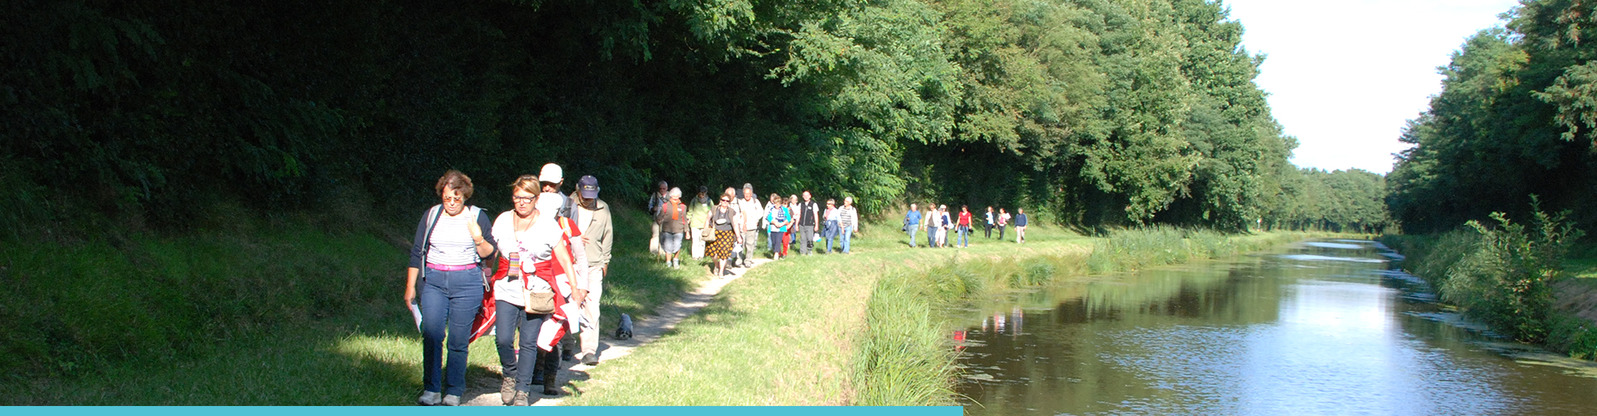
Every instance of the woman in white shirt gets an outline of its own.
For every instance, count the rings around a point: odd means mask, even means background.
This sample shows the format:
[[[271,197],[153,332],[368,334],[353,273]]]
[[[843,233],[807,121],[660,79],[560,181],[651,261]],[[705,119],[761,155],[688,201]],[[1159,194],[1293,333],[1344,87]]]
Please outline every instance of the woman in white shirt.
[[[504,405],[526,405],[534,381],[533,374],[538,351],[535,345],[539,329],[549,314],[529,314],[525,310],[529,285],[546,292],[550,290],[546,283],[538,279],[528,280],[522,273],[522,255],[536,251],[548,251],[536,247],[541,241],[546,247],[552,238],[537,238],[535,228],[537,220],[535,207],[539,194],[539,182],[535,175],[523,175],[512,184],[514,209],[500,214],[493,224],[493,234],[500,237],[500,246],[504,256],[502,272],[497,275],[493,285],[496,308],[495,330],[498,353],[501,363],[501,399]],[[516,337],[518,330],[521,334],[518,355]]]

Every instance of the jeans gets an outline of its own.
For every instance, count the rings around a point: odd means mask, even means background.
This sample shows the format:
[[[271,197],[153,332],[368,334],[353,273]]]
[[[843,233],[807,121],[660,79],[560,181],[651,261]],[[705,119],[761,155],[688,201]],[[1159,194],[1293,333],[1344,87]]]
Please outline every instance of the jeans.
[[[971,227],[967,226],[958,226],[958,243],[963,247],[968,247],[969,237],[968,237],[971,232]]]
[[[842,228],[841,242],[842,252],[846,254],[850,253],[850,248],[851,236],[854,230],[854,226],[852,226]]]
[[[774,257],[785,254],[786,240],[786,232],[772,231],[768,235],[768,247]]]
[[[912,248],[916,247],[916,239],[918,231],[918,224],[908,224],[908,228],[907,232],[909,236],[909,243]]]
[[[840,233],[841,228],[838,221],[834,220],[827,221],[822,233],[822,238],[826,244],[826,253],[830,254],[833,250],[833,244],[834,240]]]
[[[1002,224],[1004,225],[999,225],[997,228],[999,232],[999,236],[998,239],[1003,241],[1005,233],[1005,229],[1007,226],[1007,224]]]
[[[677,233],[663,232],[660,233],[661,240],[660,245],[661,251],[667,254],[677,254],[680,250],[684,235],[683,233]]]
[[[986,223],[988,224],[985,224],[985,234],[986,238],[992,238],[992,231],[994,227],[994,224],[990,223]]]
[[[445,272],[427,268],[423,269],[424,281],[420,295],[419,306],[423,316],[422,325],[424,350],[423,381],[425,391],[459,396],[464,394],[469,340],[472,332],[472,324],[482,304],[484,292],[482,270],[479,266],[466,270]],[[447,332],[447,367],[442,360]],[[447,374],[442,373],[447,368]]]
[[[928,241],[927,243],[928,247],[936,247],[938,231],[941,227],[928,227]]]
[[[499,299],[496,303],[496,317],[495,322],[496,344],[503,374],[507,377],[514,377],[516,390],[522,392],[531,392],[532,376],[537,358],[538,349],[536,343],[539,331],[548,314],[527,314],[524,308]],[[515,342],[518,329],[520,333],[520,341]],[[515,351],[519,346],[519,354]]]

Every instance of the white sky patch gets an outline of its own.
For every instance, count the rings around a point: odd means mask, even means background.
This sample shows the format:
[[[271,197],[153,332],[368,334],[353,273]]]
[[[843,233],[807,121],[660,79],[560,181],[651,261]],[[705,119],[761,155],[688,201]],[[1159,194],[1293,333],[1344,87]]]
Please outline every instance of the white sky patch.
[[[1408,146],[1398,140],[1405,123],[1427,109],[1430,97],[1440,92],[1442,78],[1437,68],[1446,65],[1467,38],[1481,30],[1504,24],[1498,16],[1518,5],[1518,0],[1355,0],[1335,2],[1313,2],[1269,0],[1223,0],[1232,18],[1244,25],[1243,45],[1250,53],[1267,55],[1256,83],[1267,93],[1274,117],[1283,125],[1285,134],[1296,137],[1300,143],[1291,161],[1297,166],[1334,170],[1356,168],[1382,174],[1390,172],[1396,154]]]

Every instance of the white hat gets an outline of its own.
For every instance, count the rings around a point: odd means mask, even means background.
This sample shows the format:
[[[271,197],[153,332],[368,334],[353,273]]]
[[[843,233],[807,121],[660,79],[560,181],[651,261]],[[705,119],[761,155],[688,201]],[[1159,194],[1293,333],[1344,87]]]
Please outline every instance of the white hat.
[[[539,182],[559,183],[563,182],[563,171],[561,167],[554,163],[548,163],[542,167],[539,177]]]

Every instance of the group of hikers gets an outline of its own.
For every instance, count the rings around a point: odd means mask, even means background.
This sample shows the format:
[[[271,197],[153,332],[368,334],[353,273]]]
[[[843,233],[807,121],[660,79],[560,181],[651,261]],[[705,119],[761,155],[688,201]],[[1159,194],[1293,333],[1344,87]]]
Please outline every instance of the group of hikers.
[[[538,175],[521,175],[511,183],[513,209],[494,216],[468,203],[474,188],[469,176],[450,169],[436,182],[435,191],[442,202],[428,209],[418,224],[410,257],[404,299],[416,314],[423,341],[423,391],[417,402],[422,405],[459,405],[464,392],[469,342],[491,332],[495,335],[502,376],[500,392],[504,405],[527,405],[534,385],[542,385],[543,395],[563,394],[557,383],[560,360],[576,360],[573,343],[565,335],[578,334],[582,363],[597,365],[599,304],[610,259],[613,233],[611,213],[606,203],[598,199],[599,183],[594,176],[582,176],[571,195],[560,193],[564,178],[560,165],[546,164]]]
[[[423,340],[423,391],[417,402],[423,405],[458,405],[464,392],[468,345],[482,335],[494,334],[501,367],[501,398],[504,405],[527,405],[534,385],[542,385],[542,395],[562,395],[558,379],[561,360],[579,360],[586,365],[597,365],[599,308],[613,243],[612,212],[599,197],[599,181],[593,176],[582,176],[571,194],[562,193],[564,178],[562,167],[550,162],[536,175],[521,175],[511,183],[513,209],[494,216],[468,203],[474,190],[470,177],[453,169],[443,174],[433,188],[441,202],[427,210],[417,224],[403,299],[415,314]],[[860,218],[852,197],[816,201],[808,190],[785,198],[773,192],[762,201],[748,182],[741,189],[729,187],[713,198],[702,185],[694,198],[684,203],[682,191],[661,181],[647,206],[654,222],[650,245],[668,267],[679,267],[685,241],[692,259],[710,258],[712,275],[727,276],[729,267],[749,267],[762,234],[772,260],[790,256],[790,246],[801,254],[850,252],[851,238],[859,230]],[[928,230],[928,246],[948,246],[947,231],[956,230],[961,245],[967,246],[974,219],[966,206],[953,217],[943,205],[923,213],[911,203],[903,227],[914,248],[918,230]],[[1023,209],[1013,217],[1004,209],[987,208],[985,220],[988,238],[997,227],[1001,241],[1009,224],[1015,225],[1017,243],[1023,242],[1027,219]]]
[[[960,213],[950,214],[947,205],[927,204],[928,210],[922,213],[918,204],[911,203],[903,221],[903,231],[909,235],[909,246],[917,247],[917,233],[922,230],[927,231],[926,247],[968,247],[975,220],[968,206],[960,205]],[[993,239],[993,229],[998,228],[998,240],[1005,240],[1005,230],[1012,222],[1015,229],[1016,243],[1024,243],[1025,233],[1029,220],[1023,208],[1017,208],[1015,216],[1011,216],[1005,208],[1000,208],[995,212],[994,207],[987,206],[984,221],[986,238]],[[958,238],[952,246],[947,239],[949,231],[954,231]]]
[[[729,267],[750,267],[760,236],[766,237],[766,249],[773,260],[790,256],[790,248],[796,246],[798,252],[807,255],[814,253],[850,252],[851,238],[858,230],[860,219],[852,197],[844,197],[840,205],[836,199],[828,199],[822,203],[814,199],[808,190],[785,198],[775,192],[763,199],[758,197],[752,184],[745,183],[741,189],[729,187],[712,199],[706,186],[700,186],[696,196],[684,203],[681,188],[671,188],[666,181],[660,181],[657,192],[649,197],[648,208],[654,220],[650,240],[651,251],[658,253],[668,267],[680,267],[684,241],[688,246],[688,256],[694,259],[708,258],[712,260],[711,273],[715,276],[727,276]]]

